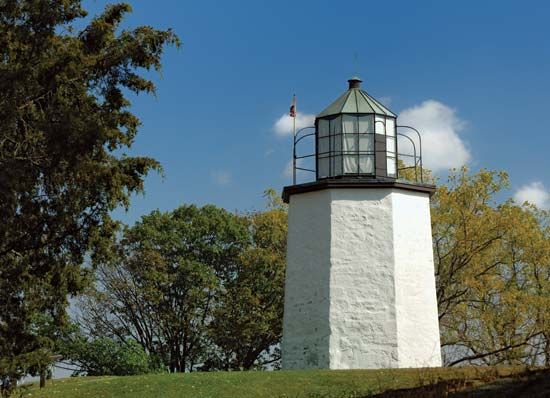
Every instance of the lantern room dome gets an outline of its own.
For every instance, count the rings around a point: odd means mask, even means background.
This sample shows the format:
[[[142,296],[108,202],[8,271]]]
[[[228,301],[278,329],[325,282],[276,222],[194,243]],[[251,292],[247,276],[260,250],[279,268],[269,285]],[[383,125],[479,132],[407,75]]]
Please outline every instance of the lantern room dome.
[[[349,85],[349,89],[345,92],[317,116],[317,118],[321,118],[341,114],[376,114],[394,118],[398,117],[394,113],[371,96],[360,87],[361,79],[357,77],[353,77],[348,80]]]

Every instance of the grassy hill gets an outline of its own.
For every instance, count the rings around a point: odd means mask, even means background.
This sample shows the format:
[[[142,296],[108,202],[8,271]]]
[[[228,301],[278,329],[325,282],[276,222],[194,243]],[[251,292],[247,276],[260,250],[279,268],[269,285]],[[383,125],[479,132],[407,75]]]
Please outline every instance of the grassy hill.
[[[472,396],[469,390],[481,391],[481,395],[475,394],[476,397],[503,397],[508,396],[521,397],[521,394],[507,395],[502,393],[522,385],[522,379],[531,387],[534,379],[539,378],[546,383],[542,388],[548,388],[547,393],[550,394],[550,374],[546,373],[541,377],[540,372],[534,373],[523,368],[483,368],[470,367],[466,368],[367,370],[331,371],[324,370],[261,372],[225,372],[178,374],[158,374],[122,377],[84,377],[49,381],[47,387],[41,390],[35,385],[27,386],[23,392],[22,397],[59,398],[127,398],[132,397],[155,398],[159,397],[168,398],[194,397],[201,398],[264,398],[356,398],[377,396],[384,397],[432,397],[445,396],[446,392],[451,391],[449,396],[464,397]],[[422,390],[409,390],[423,386]],[[545,397],[550,395],[524,395]]]

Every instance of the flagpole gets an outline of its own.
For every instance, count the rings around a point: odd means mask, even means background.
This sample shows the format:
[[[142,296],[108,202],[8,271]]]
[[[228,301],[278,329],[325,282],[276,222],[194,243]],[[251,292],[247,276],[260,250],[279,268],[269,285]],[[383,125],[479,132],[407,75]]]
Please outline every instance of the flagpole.
[[[295,148],[296,140],[296,116],[294,116],[293,119],[293,185],[297,184],[296,183],[296,152]]]
[[[293,185],[296,185],[296,147],[295,149],[296,141],[296,120],[297,114],[296,101],[296,97],[294,93],[293,97],[293,101],[292,104],[294,109],[294,113],[292,118],[293,120]]]

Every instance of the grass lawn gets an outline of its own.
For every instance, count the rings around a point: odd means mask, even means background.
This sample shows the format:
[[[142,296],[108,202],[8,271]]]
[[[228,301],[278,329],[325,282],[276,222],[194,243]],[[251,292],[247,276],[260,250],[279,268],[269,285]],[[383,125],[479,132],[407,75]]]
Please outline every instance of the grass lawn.
[[[412,369],[362,370],[329,371],[325,370],[254,372],[224,372],[177,374],[157,374],[138,376],[116,377],[82,377],[48,381],[46,388],[40,390],[36,385],[32,385],[24,390],[22,397],[61,398],[75,397],[80,398],[126,398],[132,397],[155,398],[195,397],[200,398],[259,398],[296,398],[300,397],[313,398],[359,398],[393,389],[400,389],[432,384],[440,380],[454,380],[471,381],[478,384],[521,373],[526,368],[481,368],[470,367],[464,368]]]

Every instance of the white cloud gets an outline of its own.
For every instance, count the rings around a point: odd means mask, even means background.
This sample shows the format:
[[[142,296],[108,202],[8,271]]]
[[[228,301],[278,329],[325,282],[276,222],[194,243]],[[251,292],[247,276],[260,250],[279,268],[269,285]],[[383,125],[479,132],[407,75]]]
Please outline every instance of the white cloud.
[[[227,171],[215,171],[211,173],[212,180],[216,183],[216,184],[221,186],[225,186],[230,184],[232,180],[232,178],[231,174]]]
[[[277,136],[282,136],[291,135],[293,131],[293,123],[292,119],[288,114],[284,114],[277,120],[273,126],[273,129]],[[296,120],[296,130],[306,127],[314,126],[315,115],[311,114],[307,114],[297,113]]]
[[[416,106],[403,110],[400,114],[398,120],[398,124],[411,126],[419,130],[422,138],[423,162],[424,166],[436,172],[455,167],[459,167],[467,163],[471,159],[471,154],[459,134],[467,124],[456,115],[456,110],[442,103],[435,100],[427,100]],[[415,135],[408,133],[405,129],[401,129],[401,133],[410,134],[410,137],[417,142]],[[409,152],[408,147],[402,144],[403,152]]]
[[[535,205],[540,208],[545,209],[550,209],[550,192],[542,183],[537,181],[523,186],[518,189],[514,195],[515,200],[520,203],[528,202]]]

